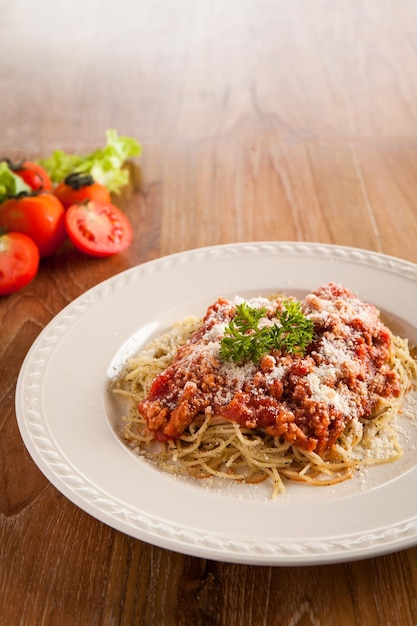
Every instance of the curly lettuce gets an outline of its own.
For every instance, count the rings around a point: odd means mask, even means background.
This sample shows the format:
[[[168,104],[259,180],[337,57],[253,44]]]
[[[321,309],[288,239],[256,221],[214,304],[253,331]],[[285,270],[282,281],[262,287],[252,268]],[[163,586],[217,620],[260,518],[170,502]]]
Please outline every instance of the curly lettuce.
[[[133,138],[121,136],[114,130],[107,130],[106,135],[107,142],[104,147],[98,149],[87,155],[68,154],[60,150],[55,150],[52,155],[38,161],[47,171],[52,181],[56,184],[60,183],[70,174],[74,172],[82,172],[91,175],[95,181],[104,185],[111,193],[118,193],[122,187],[128,183],[130,173],[123,166],[127,159],[141,155],[141,145]]]
[[[7,161],[0,161],[0,203],[9,197],[17,195],[22,192],[31,192],[30,187],[18,176],[12,171],[8,165]]]

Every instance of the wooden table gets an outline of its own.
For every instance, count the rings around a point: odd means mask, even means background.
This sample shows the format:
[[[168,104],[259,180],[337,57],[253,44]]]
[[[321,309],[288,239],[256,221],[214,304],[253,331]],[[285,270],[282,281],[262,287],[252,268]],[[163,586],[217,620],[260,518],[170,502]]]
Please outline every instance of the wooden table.
[[[106,128],[139,139],[144,149],[129,187],[117,201],[135,225],[134,242],[126,252],[103,261],[82,256],[68,246],[42,263],[39,274],[30,286],[0,301],[1,338],[0,343],[0,623],[9,626],[127,624],[178,625],[411,625],[417,623],[417,552],[415,548],[377,558],[338,564],[294,568],[238,565],[185,556],[143,543],[110,528],[81,511],[55,489],[33,463],[22,442],[14,414],[15,383],[25,355],[38,334],[63,307],[95,284],[139,263],[195,247],[240,241],[293,240],[342,244],[386,253],[417,263],[417,4],[412,0],[293,0],[193,0],[57,2],[2,2],[0,16],[0,154],[14,158],[43,156],[58,148],[81,153],[102,145]]]

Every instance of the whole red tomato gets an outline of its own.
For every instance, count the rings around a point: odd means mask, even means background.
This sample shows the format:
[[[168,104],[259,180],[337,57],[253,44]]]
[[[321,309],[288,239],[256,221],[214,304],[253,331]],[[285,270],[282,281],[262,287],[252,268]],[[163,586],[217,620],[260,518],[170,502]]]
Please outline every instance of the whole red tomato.
[[[39,190],[52,191],[52,183],[48,174],[44,168],[37,163],[24,160],[18,163],[14,163],[8,159],[5,159],[10,169],[26,183],[32,190],[37,191]]]
[[[57,185],[54,191],[54,195],[58,198],[66,211],[71,205],[82,203],[90,200],[105,203],[111,203],[111,198],[108,189],[103,185],[93,180],[92,175],[80,173],[73,173],[66,177],[64,181]]]
[[[25,192],[10,198],[0,204],[0,228],[6,231],[14,231],[21,232],[29,236],[37,246],[41,257],[47,257],[56,251],[66,239],[65,212],[59,200],[49,192],[41,191],[29,194]]]
[[[25,234],[17,232],[11,232],[0,236],[0,296],[8,295],[22,288],[32,281],[37,273],[39,262],[39,252],[37,247],[33,241]]]

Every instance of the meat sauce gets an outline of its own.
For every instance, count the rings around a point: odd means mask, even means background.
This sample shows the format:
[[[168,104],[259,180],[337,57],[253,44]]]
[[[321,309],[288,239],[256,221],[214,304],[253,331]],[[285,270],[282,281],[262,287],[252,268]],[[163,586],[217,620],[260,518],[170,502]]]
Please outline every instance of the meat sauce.
[[[303,355],[292,355],[274,351],[262,358],[259,364],[238,365],[222,361],[219,356],[220,342],[226,327],[235,314],[237,305],[221,298],[208,308],[201,327],[184,346],[179,348],[171,366],[155,378],[148,397],[139,403],[138,408],[154,437],[161,441],[176,440],[198,414],[214,415],[235,422],[246,428],[263,430],[269,434],[307,450],[323,453],[331,448],[351,420],[370,418],[380,398],[398,396],[400,392],[400,380],[390,366],[391,334],[381,321],[376,307],[362,301],[344,287],[330,283],[307,295],[302,303],[302,309],[305,315],[314,322],[314,338]],[[273,318],[279,302],[260,298],[248,300],[251,307],[266,307],[268,318]]]

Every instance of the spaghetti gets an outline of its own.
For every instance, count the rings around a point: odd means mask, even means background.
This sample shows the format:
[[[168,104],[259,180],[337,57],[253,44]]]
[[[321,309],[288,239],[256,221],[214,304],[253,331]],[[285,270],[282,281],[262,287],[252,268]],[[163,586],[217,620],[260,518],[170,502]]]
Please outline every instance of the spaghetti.
[[[401,409],[404,396],[417,382],[417,364],[410,354],[407,340],[394,336],[382,322],[376,307],[361,300],[344,287],[330,283],[307,295],[301,303],[302,314],[313,323],[313,336],[305,351],[291,353],[279,348],[272,349],[256,362],[237,363],[221,359],[221,343],[240,302],[246,302],[254,309],[262,310],[260,327],[281,327],[276,314],[283,308],[284,297],[227,300],[219,299],[209,307],[203,319],[188,318],[176,324],[129,361],[114,391],[128,398],[132,408],[126,419],[123,437],[134,448],[168,472],[185,473],[197,478],[216,477],[254,483],[271,478],[273,496],[284,491],[284,477],[316,485],[329,485],[351,478],[358,466],[397,460],[403,453],[394,428],[394,419]]]

